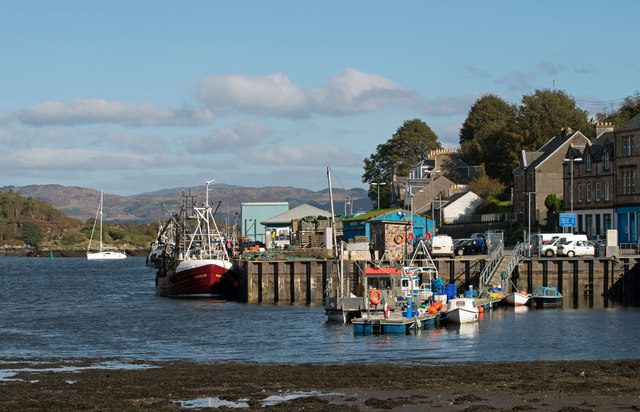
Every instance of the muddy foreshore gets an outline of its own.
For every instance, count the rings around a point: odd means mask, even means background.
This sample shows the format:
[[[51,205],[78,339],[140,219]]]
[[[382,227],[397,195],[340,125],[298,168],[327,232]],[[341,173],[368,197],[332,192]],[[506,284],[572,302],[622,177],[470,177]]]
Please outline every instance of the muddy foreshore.
[[[560,361],[483,364],[479,363],[424,366],[349,364],[332,365],[254,364],[225,363],[207,364],[184,362],[125,362],[129,368],[97,367],[107,359],[0,359],[0,411],[61,410],[79,411],[84,410],[178,410],[184,402],[209,397],[210,406],[228,410],[340,411],[363,410],[369,411],[394,410],[400,411],[441,410],[489,411],[537,410],[548,411],[637,410],[640,406],[640,359],[603,361]],[[275,396],[278,401],[264,403]]]

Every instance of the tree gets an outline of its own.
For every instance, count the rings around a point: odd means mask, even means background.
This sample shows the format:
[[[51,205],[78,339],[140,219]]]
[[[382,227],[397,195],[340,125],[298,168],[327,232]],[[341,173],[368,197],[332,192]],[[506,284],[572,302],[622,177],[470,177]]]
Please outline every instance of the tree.
[[[493,179],[486,175],[487,174],[482,174],[474,179],[469,185],[469,190],[481,197],[486,198],[490,196],[498,198],[503,193],[505,189],[505,185],[497,179]]]
[[[618,128],[640,113],[640,92],[636,92],[635,94],[626,98],[620,108],[608,116],[605,114],[600,113],[596,116],[598,120],[612,123],[616,129]]]
[[[364,160],[364,173],[361,180],[365,183],[383,182],[388,184],[380,188],[381,204],[388,204],[390,185],[394,173],[401,176],[406,176],[410,168],[425,158],[430,150],[442,148],[437,136],[426,123],[419,119],[406,120],[402,127],[398,128],[395,134],[386,142],[378,145],[375,152]],[[369,198],[377,202],[378,188],[372,185],[369,191]]]
[[[30,246],[37,247],[42,240],[42,235],[40,227],[36,224],[32,222],[28,221],[23,223],[22,228],[22,238],[25,244]]]
[[[489,94],[477,100],[471,108],[467,117],[463,123],[459,136],[461,148],[459,153],[463,160],[472,165],[484,165],[486,173],[490,178],[498,179],[505,184],[510,184],[512,179],[512,170],[517,164],[517,152],[521,142],[521,138],[517,130],[516,122],[517,108],[495,95]]]
[[[563,127],[569,127],[576,131],[580,131],[587,137],[592,137],[594,129],[588,124],[587,112],[576,107],[574,99],[561,90],[544,89],[535,91],[533,95],[524,95],[518,110],[517,121],[523,140],[525,150],[536,150],[546,143],[551,138],[558,135]]]
[[[561,201],[560,200],[556,195],[552,193],[547,196],[544,203],[550,213],[556,213],[560,211],[562,207]]]

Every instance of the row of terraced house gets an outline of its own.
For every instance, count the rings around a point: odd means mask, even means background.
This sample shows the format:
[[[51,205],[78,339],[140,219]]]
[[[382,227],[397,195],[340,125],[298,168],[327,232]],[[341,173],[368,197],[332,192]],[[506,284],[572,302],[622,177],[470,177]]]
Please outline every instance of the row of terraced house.
[[[531,225],[532,230],[547,225],[549,217],[544,203],[549,194],[555,194],[564,201],[564,210],[576,214],[576,232],[589,234],[604,234],[607,229],[617,229],[619,244],[638,244],[640,227],[640,188],[636,188],[636,173],[640,165],[640,150],[636,149],[640,134],[640,114],[616,129],[609,123],[598,123],[595,127],[595,137],[592,141],[579,132],[574,132],[568,128],[563,129],[561,135],[550,140],[537,151],[522,151],[519,165],[514,171],[514,210],[518,219],[524,226]]]

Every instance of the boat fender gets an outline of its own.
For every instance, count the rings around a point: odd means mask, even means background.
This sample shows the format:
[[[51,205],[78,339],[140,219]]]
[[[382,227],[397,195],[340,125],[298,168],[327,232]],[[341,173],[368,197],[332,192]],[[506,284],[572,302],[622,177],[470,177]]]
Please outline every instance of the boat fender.
[[[479,307],[478,308],[479,313],[484,313],[484,308],[481,306]]]
[[[382,300],[382,296],[381,292],[376,289],[374,289],[370,292],[369,299],[370,297],[370,302],[375,305],[379,304]]]
[[[401,234],[397,234],[394,238],[395,243],[398,244],[399,244],[403,243],[404,239],[404,238]]]
[[[428,314],[433,315],[437,314],[437,310],[433,305],[431,306],[430,306],[428,310]]]
[[[389,313],[390,311],[388,303],[385,302],[384,307],[384,315],[385,319],[389,319]]]

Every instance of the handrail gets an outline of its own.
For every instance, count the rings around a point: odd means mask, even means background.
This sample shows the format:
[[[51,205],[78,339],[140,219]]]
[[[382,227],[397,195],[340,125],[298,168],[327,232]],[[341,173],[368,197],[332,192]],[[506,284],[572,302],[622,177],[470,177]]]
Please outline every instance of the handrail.
[[[511,255],[510,255],[509,259],[504,267],[504,271],[507,276],[501,280],[501,284],[504,292],[506,290],[506,286],[507,282],[510,278],[514,268],[523,260],[524,256],[524,252],[526,245],[520,241],[514,248]]]
[[[479,278],[479,289],[482,290],[487,282],[488,283],[492,276],[494,271],[497,267],[504,255],[504,247],[502,243],[498,243],[500,244],[490,253],[489,258],[486,265],[481,272]]]

